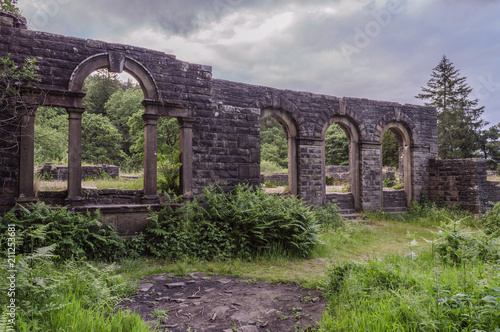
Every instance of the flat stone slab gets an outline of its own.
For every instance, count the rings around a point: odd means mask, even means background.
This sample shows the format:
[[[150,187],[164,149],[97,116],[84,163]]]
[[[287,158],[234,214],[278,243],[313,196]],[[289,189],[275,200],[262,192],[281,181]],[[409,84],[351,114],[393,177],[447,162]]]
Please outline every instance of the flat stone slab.
[[[138,290],[141,292],[148,292],[154,285],[151,283],[144,283],[139,285]]]
[[[167,283],[165,286],[170,289],[174,288],[178,288],[185,287],[186,285],[186,283],[182,282],[179,282],[175,283]]]

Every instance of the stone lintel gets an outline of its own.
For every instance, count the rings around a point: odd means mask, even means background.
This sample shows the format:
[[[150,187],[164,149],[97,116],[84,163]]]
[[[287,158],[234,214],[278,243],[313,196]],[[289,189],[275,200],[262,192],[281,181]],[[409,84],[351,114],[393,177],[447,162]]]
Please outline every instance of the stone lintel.
[[[29,105],[41,106],[56,107],[81,107],[82,103],[82,99],[85,97],[86,93],[82,92],[76,92],[65,90],[52,90],[36,88],[26,88],[28,87],[22,89],[21,93],[22,95],[23,101]]]

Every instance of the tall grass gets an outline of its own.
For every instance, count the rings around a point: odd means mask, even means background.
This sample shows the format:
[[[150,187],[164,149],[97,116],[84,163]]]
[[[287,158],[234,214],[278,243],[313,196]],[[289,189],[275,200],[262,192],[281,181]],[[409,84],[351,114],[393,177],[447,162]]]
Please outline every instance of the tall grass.
[[[456,222],[441,225],[441,232],[430,250],[421,253],[404,256],[393,255],[366,263],[341,263],[331,267],[325,282],[325,292],[330,302],[321,322],[321,331],[500,331],[500,261],[498,240],[487,236],[483,232],[470,233]],[[407,244],[415,252],[417,245],[414,239]]]

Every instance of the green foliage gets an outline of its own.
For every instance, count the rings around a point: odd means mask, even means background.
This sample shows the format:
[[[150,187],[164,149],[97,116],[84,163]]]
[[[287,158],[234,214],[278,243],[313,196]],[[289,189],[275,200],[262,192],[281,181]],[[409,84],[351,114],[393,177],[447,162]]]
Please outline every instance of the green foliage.
[[[326,133],[325,140],[325,151],[326,165],[349,165],[349,147],[347,137],[344,131],[340,126],[336,124],[332,124],[328,129]]]
[[[91,164],[106,164],[119,165],[122,160],[127,157],[121,149],[122,138],[119,132],[112,124],[108,118],[100,114],[84,113],[82,123],[82,161]]]
[[[142,117],[143,111],[135,113],[128,119],[127,124],[129,128],[129,134],[133,143],[130,148],[129,169],[139,169],[143,167],[144,153],[144,123]],[[158,120],[157,137],[157,152],[163,154],[167,154],[172,153],[173,150],[179,150],[179,127],[176,118],[165,118],[163,117]]]
[[[35,59],[26,59],[21,67],[11,58],[11,54],[7,54],[7,57],[0,57],[0,84],[2,88],[0,96],[0,101],[3,101],[9,98],[18,98],[20,85],[30,85],[38,81],[39,81],[36,76],[37,72],[36,61]]]
[[[14,225],[16,229],[16,249],[18,253],[26,254],[34,251],[38,247],[55,245],[53,252],[60,260],[85,257],[89,259],[112,261],[126,255],[125,247],[122,240],[109,224],[104,224],[99,221],[99,213],[89,213],[85,214],[72,213],[66,208],[52,209],[43,203],[39,203],[26,207],[18,205],[0,218],[0,247],[3,253],[7,245],[5,240],[8,225]],[[44,233],[43,237],[35,236],[35,229]]]
[[[440,62],[433,70],[431,74],[431,78],[428,82],[426,87],[422,87],[422,92],[415,97],[421,99],[428,101],[426,105],[436,107],[438,114],[438,151],[439,157],[443,159],[470,158],[477,156],[477,151],[486,145],[485,134],[482,128],[489,124],[481,118],[484,111],[484,107],[478,107],[478,99],[469,99],[472,89],[466,82],[466,77],[461,77],[459,71],[447,57],[443,56]]]
[[[389,178],[385,178],[383,181],[383,187],[389,188],[394,186],[395,184],[394,180],[393,180]]]
[[[106,113],[106,104],[113,94],[122,88],[121,83],[116,73],[110,73],[107,69],[102,69],[95,72],[85,80],[83,89],[86,93],[86,97],[84,98],[83,105],[87,110],[88,112],[96,114],[105,115]]]
[[[344,219],[340,213],[340,209],[339,209],[338,205],[332,202],[330,202],[322,206],[315,206],[313,210],[316,216],[317,221],[321,226],[323,231],[336,230],[340,229],[345,228],[345,223]]]
[[[391,130],[387,130],[383,137],[382,146],[382,160],[383,166],[396,167],[396,169],[399,165],[399,146],[397,141],[396,136]]]
[[[218,186],[206,188],[200,201],[193,201],[175,209],[169,207],[151,216],[144,237],[148,251],[155,256],[171,259],[186,257],[212,260],[218,258],[240,257],[249,258],[271,251],[294,257],[307,257],[318,240],[318,227],[315,215],[304,203],[293,197],[284,197],[269,195],[258,189],[253,189],[243,185],[238,185],[231,191],[225,192]]]
[[[265,160],[274,164],[282,168],[288,168],[288,144],[285,131],[280,123],[271,116],[264,118],[261,122],[261,137],[260,141],[261,151],[261,162]]]
[[[494,261],[500,259],[500,242],[492,236],[488,236],[481,231],[471,232],[464,229],[461,225],[461,221],[453,221],[442,225],[438,234],[439,236],[435,249],[436,252],[444,263],[451,264],[462,264],[465,260]]]
[[[494,205],[491,211],[486,212],[484,216],[482,218],[483,224],[484,222],[484,227],[486,234],[490,235],[492,234],[498,236],[496,237],[500,237],[500,202]]]
[[[135,88],[124,90],[120,89],[111,95],[105,105],[105,111],[111,122],[118,130],[122,138],[122,143],[121,148],[125,153],[129,153],[132,143],[132,138],[129,131],[130,129],[127,122],[130,117],[136,113],[141,114],[144,112],[144,108],[141,103],[144,98],[143,91],[139,88]]]
[[[276,164],[270,161],[261,159],[261,163],[260,165],[261,169],[261,173],[269,174],[272,173],[288,173],[288,169],[287,168],[283,168]]]
[[[469,265],[465,267],[436,266],[433,255],[426,254],[413,259],[391,256],[381,260],[365,264],[353,263],[342,263],[334,265],[329,270],[325,284],[325,290],[330,302],[328,310],[320,323],[320,331],[476,331],[496,331],[500,326],[500,297],[498,264],[485,264]]]
[[[46,162],[63,162],[67,159],[68,147],[68,116],[65,110],[61,108],[38,107],[35,119],[35,165],[41,165]]]
[[[17,255],[15,261],[16,270],[15,281],[16,317],[15,321],[16,331],[65,331],[69,328],[76,331],[150,331],[138,315],[115,309],[120,297],[131,295],[135,288],[119,276],[114,274],[116,267],[112,265],[102,268],[97,268],[87,263],[71,261],[67,262],[63,265],[56,265],[53,261],[53,253],[55,245],[47,247],[33,247],[32,252]],[[0,286],[3,290],[8,288],[10,272],[5,269],[0,269]],[[40,244],[44,242],[46,234],[40,227],[32,230],[27,236],[37,238]],[[2,309],[7,307],[8,296],[1,296],[0,303]]]
[[[160,193],[165,193],[174,194],[179,192],[180,182],[180,170],[182,165],[179,161],[180,152],[175,150],[171,152],[173,153],[161,154],[162,153],[157,154],[158,162],[158,177],[157,186]]]
[[[18,0],[0,0],[0,11],[14,13],[19,14],[19,10],[16,5],[17,1]]]

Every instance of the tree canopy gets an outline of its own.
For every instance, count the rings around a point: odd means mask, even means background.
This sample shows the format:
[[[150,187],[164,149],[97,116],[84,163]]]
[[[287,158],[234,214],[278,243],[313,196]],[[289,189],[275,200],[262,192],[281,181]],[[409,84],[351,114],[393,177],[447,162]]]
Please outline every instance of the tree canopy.
[[[461,76],[459,71],[444,54],[438,65],[432,70],[431,77],[426,86],[422,88],[422,92],[415,97],[427,101],[426,105],[436,107],[438,114],[438,154],[441,159],[469,158],[478,157],[481,151],[486,152],[486,146],[489,141],[498,139],[498,133],[495,138],[492,132],[485,132],[485,128],[489,123],[481,118],[484,111],[484,106],[478,106],[479,100],[471,98],[472,88],[466,83],[466,77]]]

